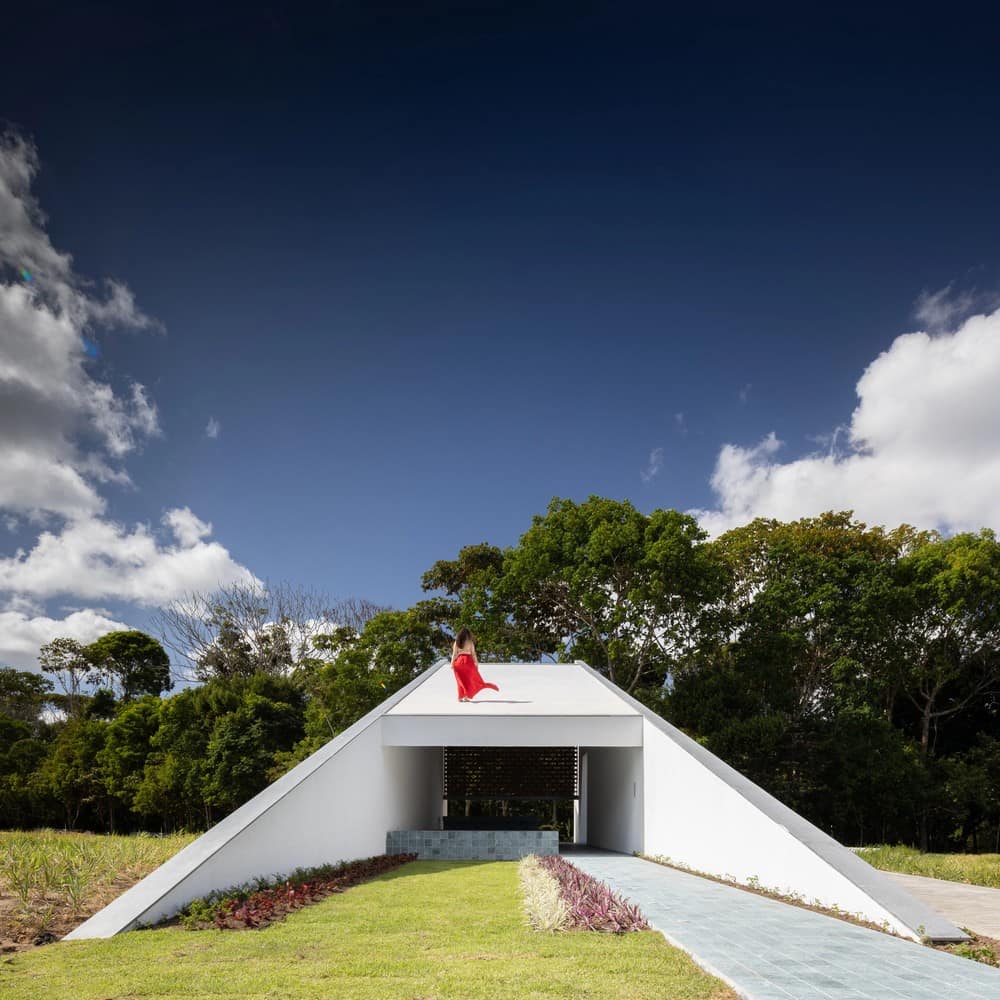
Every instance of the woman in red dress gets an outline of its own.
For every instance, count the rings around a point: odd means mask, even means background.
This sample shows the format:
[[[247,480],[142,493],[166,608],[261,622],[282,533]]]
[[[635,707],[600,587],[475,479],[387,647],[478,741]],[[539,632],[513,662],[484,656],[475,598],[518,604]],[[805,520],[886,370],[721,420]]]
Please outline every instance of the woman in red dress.
[[[483,680],[479,672],[478,663],[473,636],[469,629],[463,627],[459,632],[453,645],[452,665],[458,689],[458,700],[462,702],[470,701],[485,687],[499,692],[498,686]]]

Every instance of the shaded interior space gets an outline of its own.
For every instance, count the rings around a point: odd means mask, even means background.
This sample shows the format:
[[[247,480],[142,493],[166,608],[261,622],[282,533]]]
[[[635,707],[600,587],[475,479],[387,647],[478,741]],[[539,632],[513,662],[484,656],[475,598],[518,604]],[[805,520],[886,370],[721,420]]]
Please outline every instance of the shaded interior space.
[[[555,831],[561,848],[589,846],[628,854],[641,848],[642,822],[642,752],[638,747],[484,747],[448,746],[434,752],[427,748],[420,750],[421,768],[439,767],[439,775],[426,774],[421,784],[430,796],[441,795],[438,803],[425,802],[423,813],[440,816],[431,828],[446,831]],[[393,754],[407,754],[419,751],[395,749]]]
[[[579,750],[574,747],[447,747],[442,750],[442,830],[555,830],[561,843],[573,841],[579,791]]]

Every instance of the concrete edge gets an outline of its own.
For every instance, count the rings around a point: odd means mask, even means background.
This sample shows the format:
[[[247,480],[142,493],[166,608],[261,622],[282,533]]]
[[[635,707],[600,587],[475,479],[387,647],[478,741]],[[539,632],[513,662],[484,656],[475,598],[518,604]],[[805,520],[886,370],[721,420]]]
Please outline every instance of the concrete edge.
[[[759,810],[860,889],[917,935],[938,943],[968,942],[968,936],[939,913],[897,886],[884,874],[871,866],[845,847],[644,705],[583,661],[576,661],[577,665],[588,671],[643,715],[647,720]]]

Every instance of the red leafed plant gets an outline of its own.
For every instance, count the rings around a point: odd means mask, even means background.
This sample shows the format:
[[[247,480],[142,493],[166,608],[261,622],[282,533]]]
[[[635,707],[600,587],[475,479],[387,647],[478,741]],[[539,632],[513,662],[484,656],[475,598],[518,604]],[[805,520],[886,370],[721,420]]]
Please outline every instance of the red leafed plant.
[[[182,922],[192,930],[213,926],[222,929],[246,929],[259,928],[284,918],[289,912],[361,883],[416,859],[413,853],[379,856],[293,872],[290,876],[270,882],[261,878],[251,884],[218,892],[188,905],[182,916]]]
[[[569,925],[573,928],[612,933],[619,933],[650,929],[648,924],[638,907],[625,901],[606,885],[583,872],[561,857],[555,855],[538,857],[539,865],[557,880],[561,894],[569,910]]]

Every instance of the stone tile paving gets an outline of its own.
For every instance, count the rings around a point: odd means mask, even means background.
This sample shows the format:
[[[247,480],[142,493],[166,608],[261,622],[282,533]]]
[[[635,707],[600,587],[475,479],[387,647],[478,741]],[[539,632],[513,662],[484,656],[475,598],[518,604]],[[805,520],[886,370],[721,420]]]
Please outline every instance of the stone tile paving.
[[[690,953],[699,964],[731,985],[749,1000],[1000,1000],[1000,970],[898,938],[625,855],[579,849],[568,854],[566,859],[639,905],[652,925],[673,943]]]

